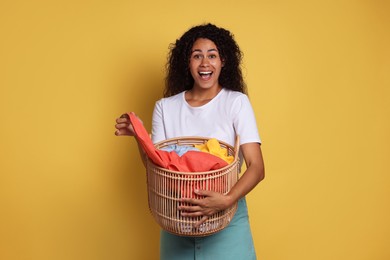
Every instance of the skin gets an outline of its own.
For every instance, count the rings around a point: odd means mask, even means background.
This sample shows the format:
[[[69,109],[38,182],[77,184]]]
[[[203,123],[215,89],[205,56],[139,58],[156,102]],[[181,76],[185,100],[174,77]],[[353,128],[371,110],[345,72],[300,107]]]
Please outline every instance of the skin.
[[[181,215],[190,217],[203,216],[202,219],[193,227],[197,227],[207,220],[209,216],[228,208],[251,191],[264,177],[264,164],[260,144],[256,143],[248,143],[240,146],[247,168],[237,183],[228,194],[224,195],[216,192],[203,190],[195,190],[195,193],[203,197],[202,199],[182,198],[182,201],[190,204],[192,206],[180,206]],[[204,105],[214,98],[222,88],[218,81],[221,69],[224,65],[224,61],[220,57],[217,47],[214,42],[208,39],[200,38],[195,41],[189,61],[189,69],[194,81],[193,88],[185,93],[186,100],[190,105],[195,107]],[[134,136],[134,131],[127,116],[122,116],[116,120],[116,130],[115,134],[118,136]],[[145,165],[145,152],[138,145],[141,157]],[[207,73],[207,75],[201,76],[202,73]]]
[[[133,127],[127,114],[123,114],[118,118],[116,119],[116,123],[115,127],[117,130],[115,131],[115,135],[118,136],[135,136],[135,132]],[[134,138],[137,142],[139,153],[143,163],[146,168],[146,156],[147,156],[145,152],[141,146],[136,138]],[[130,113],[134,114],[133,112]]]
[[[186,100],[190,105],[195,107],[204,105],[217,95],[222,88],[219,84],[218,79],[223,66],[223,62],[220,57],[216,45],[209,39],[200,38],[194,42],[189,62],[189,70],[194,80],[194,84],[193,88],[185,93]],[[211,73],[211,76],[201,76],[200,73]]]

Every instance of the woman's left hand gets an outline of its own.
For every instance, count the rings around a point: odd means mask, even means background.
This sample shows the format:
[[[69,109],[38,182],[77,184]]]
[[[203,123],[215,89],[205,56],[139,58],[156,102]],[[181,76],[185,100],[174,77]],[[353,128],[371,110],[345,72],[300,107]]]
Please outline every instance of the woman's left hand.
[[[208,219],[208,217],[218,212],[227,208],[233,204],[230,200],[229,196],[218,193],[218,192],[202,190],[194,190],[195,194],[205,197],[201,199],[189,198],[184,198],[180,201],[186,203],[191,204],[187,206],[182,205],[177,208],[181,211],[181,215],[187,217],[194,217],[203,216],[201,220],[194,225],[194,229],[198,227]]]

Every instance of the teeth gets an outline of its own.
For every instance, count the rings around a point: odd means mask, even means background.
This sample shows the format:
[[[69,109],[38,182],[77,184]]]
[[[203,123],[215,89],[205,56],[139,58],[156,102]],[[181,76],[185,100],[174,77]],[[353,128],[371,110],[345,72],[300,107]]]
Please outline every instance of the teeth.
[[[212,73],[213,72],[199,72],[199,74],[204,75],[208,75]]]

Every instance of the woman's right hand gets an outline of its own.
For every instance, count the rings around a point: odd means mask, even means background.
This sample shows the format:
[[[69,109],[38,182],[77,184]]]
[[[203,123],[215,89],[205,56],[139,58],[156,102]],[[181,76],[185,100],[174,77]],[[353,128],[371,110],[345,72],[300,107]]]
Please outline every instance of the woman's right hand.
[[[135,134],[134,129],[130,121],[128,114],[123,114],[118,118],[116,119],[116,123],[115,127],[117,130],[115,131],[115,135],[120,136],[134,136]]]

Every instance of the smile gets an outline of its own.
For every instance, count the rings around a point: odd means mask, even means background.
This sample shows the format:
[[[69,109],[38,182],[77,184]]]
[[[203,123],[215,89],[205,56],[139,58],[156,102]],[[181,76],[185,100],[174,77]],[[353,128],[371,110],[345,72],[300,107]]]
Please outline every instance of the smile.
[[[209,79],[213,73],[214,72],[208,71],[210,72],[199,72],[199,76],[200,75],[202,79]]]

